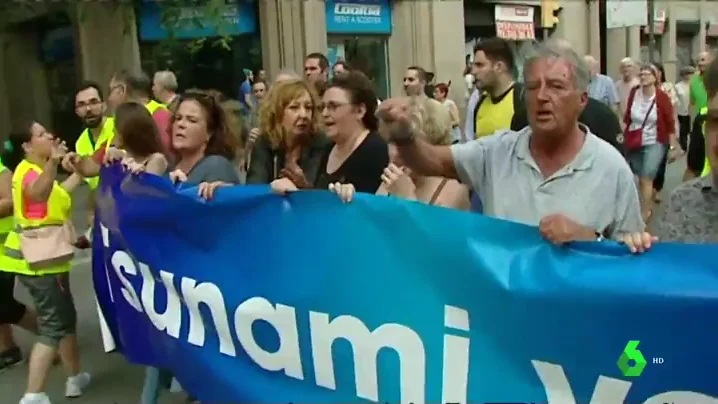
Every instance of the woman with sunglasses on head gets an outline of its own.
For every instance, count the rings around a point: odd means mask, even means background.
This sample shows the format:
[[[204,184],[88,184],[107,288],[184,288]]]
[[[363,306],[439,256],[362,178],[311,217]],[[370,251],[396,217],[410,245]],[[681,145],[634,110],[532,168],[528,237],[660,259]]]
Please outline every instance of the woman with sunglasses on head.
[[[67,151],[66,147],[41,125],[35,121],[24,131],[11,134],[2,157],[3,165],[13,172],[12,181],[13,216],[16,229],[10,232],[5,243],[5,255],[0,258],[0,270],[13,273],[27,289],[36,307],[38,318],[38,338],[31,352],[26,392],[19,404],[50,404],[50,398],[43,392],[50,367],[58,352],[68,377],[65,387],[65,397],[79,397],[90,381],[90,375],[80,371],[79,351],[76,334],[77,315],[69,283],[69,272],[73,255],[72,245],[74,238],[71,226],[71,192],[83,179],[75,173],[62,183],[57,181],[57,167]],[[48,250],[48,244],[52,244],[54,248]]]
[[[318,129],[317,97],[313,87],[301,79],[287,79],[272,86],[260,108],[260,116],[259,135],[252,149],[252,155],[247,174],[247,184],[270,184],[275,192],[283,193],[291,190],[313,188],[322,169],[329,141]]]

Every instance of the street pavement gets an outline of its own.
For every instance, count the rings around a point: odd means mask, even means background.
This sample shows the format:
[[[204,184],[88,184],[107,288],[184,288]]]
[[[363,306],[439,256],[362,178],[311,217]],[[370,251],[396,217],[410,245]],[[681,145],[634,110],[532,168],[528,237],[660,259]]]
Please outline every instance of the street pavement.
[[[130,364],[119,354],[105,354],[102,346],[91,278],[89,250],[82,252],[75,262],[72,273],[71,282],[78,312],[78,335],[80,343],[83,368],[92,373],[92,383],[81,398],[69,400],[64,398],[64,384],[65,378],[61,366],[54,367],[49,377],[47,391],[54,404],[68,403],[79,404],[85,403],[100,404],[138,404],[144,376],[144,367]],[[15,404],[24,392],[27,368],[25,363],[0,374],[0,403],[5,404]],[[656,208],[654,217],[659,218],[668,199],[668,194],[681,182],[685,167],[685,160],[680,160],[668,166],[665,188],[662,196],[665,201]],[[87,188],[81,188],[74,194],[75,216],[75,223],[79,230],[86,228],[86,216],[85,209],[87,197]],[[33,342],[32,335],[16,330],[16,339],[26,353]],[[164,404],[185,402],[183,396],[166,393],[160,402]],[[25,291],[18,288],[16,294],[21,301],[31,302]]]

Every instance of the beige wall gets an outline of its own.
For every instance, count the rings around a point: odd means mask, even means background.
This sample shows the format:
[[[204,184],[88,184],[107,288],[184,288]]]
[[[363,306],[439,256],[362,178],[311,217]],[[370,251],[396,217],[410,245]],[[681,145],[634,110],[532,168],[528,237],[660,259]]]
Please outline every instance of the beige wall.
[[[108,83],[113,73],[121,68],[134,69],[140,69],[140,56],[134,8],[122,5],[114,5],[102,2],[78,2],[68,10],[75,24],[75,41],[79,58],[80,74],[82,78],[96,81],[104,85]]]
[[[456,1],[427,0],[423,1],[399,0],[394,3],[393,14],[393,31],[388,41],[388,61],[392,95],[401,94],[403,78],[406,66],[419,65],[435,73],[437,80],[457,83],[452,91],[456,99],[464,102],[461,88],[464,60],[463,3]],[[311,52],[327,53],[326,18],[324,4],[322,0],[265,0],[260,3],[260,25],[262,41],[263,66],[271,76],[283,68],[292,68],[301,74],[304,56]]]
[[[325,9],[322,0],[262,0],[259,5],[260,34],[261,34],[263,66],[271,78],[282,69],[293,69],[298,73],[302,73],[304,56],[309,53],[316,52],[326,54],[327,50]]]
[[[392,85],[391,95],[399,95],[403,93],[403,78],[407,67],[417,65],[435,73],[436,82],[453,82],[450,96],[460,104],[464,102],[463,70],[464,66],[464,14],[462,2],[432,0],[420,1],[404,0],[395,2],[393,13],[394,30],[389,40],[389,50],[390,77]]]
[[[664,66],[668,78],[676,77],[677,70],[676,43],[677,21],[700,22],[700,31],[694,38],[691,51],[694,56],[705,48],[705,24],[711,20],[718,21],[718,2],[710,2],[706,0],[683,1],[679,0],[657,0],[654,5],[656,12],[662,10],[666,12],[667,21],[661,40],[661,62]],[[591,54],[599,58],[601,50],[600,48],[598,2],[587,2],[565,0],[560,3],[563,8],[560,21],[553,35],[569,40],[578,52]],[[636,26],[623,28],[608,29],[606,35],[606,66],[607,74],[614,78],[618,77],[620,60],[627,56],[639,60],[641,53],[641,28]]]
[[[51,119],[50,100],[48,95],[46,78],[44,69],[37,56],[37,50],[40,44],[35,33],[7,32],[2,37],[3,50],[1,62],[5,87],[3,104],[8,105],[4,112],[9,118],[9,124],[3,125],[17,131],[29,121],[38,121],[49,125]],[[5,136],[5,131],[1,136]]]

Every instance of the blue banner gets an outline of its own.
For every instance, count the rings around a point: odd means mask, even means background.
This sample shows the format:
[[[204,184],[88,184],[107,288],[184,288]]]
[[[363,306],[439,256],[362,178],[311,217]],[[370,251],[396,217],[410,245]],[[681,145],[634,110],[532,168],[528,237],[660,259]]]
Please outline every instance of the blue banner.
[[[392,8],[390,0],[325,0],[326,14],[326,27],[327,33],[348,34],[390,34],[392,30]]]
[[[285,196],[272,195],[265,186],[244,186],[221,189],[211,202],[198,200],[196,188],[175,190],[167,179],[149,175],[125,176],[117,166],[104,169],[98,197],[98,231],[95,246],[94,276],[99,303],[122,352],[132,362],[171,369],[183,386],[203,402],[465,402],[636,403],[718,404],[718,384],[713,373],[718,360],[713,315],[718,312],[718,272],[715,245],[659,244],[645,254],[633,257],[623,246],[606,242],[556,247],[542,240],[535,228],[467,213],[392,198],[359,194],[351,204],[342,204],[335,195],[322,191],[304,191]]]
[[[170,36],[170,29],[166,26],[169,22],[173,37],[182,39],[253,33],[257,31],[257,19],[254,1],[250,0],[226,0],[226,6],[217,8],[217,19],[212,15],[213,11],[204,5],[179,5],[153,0],[144,0],[140,6],[140,39],[150,41],[165,39]],[[216,24],[217,20],[221,20],[221,24]]]

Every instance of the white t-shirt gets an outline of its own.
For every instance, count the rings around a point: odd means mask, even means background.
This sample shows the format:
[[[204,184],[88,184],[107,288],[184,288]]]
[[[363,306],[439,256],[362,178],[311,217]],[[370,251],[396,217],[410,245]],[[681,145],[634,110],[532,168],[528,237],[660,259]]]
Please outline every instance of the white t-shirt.
[[[631,123],[629,127],[630,130],[640,129],[645,118],[646,122],[643,130],[642,145],[646,146],[657,143],[657,107],[654,102],[655,100],[655,93],[649,97],[644,96],[640,89],[635,92],[635,94],[631,109]],[[646,119],[646,114],[648,114],[648,118]]]

